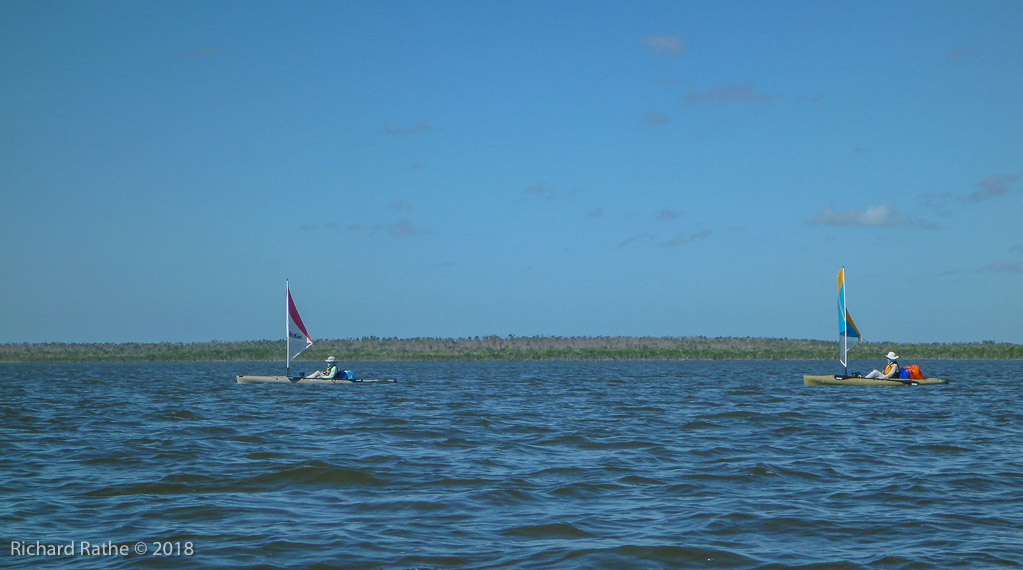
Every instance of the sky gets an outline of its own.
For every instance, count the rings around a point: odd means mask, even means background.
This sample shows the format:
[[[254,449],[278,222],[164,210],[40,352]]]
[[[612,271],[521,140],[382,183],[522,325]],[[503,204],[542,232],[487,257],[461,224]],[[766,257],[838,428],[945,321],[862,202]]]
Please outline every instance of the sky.
[[[241,341],[284,338],[286,280],[312,338],[519,336],[711,336],[837,339],[836,275],[845,266],[849,309],[866,340],[901,343],[1023,340],[1023,2],[1008,1],[575,1],[97,2],[0,0],[0,343]]]

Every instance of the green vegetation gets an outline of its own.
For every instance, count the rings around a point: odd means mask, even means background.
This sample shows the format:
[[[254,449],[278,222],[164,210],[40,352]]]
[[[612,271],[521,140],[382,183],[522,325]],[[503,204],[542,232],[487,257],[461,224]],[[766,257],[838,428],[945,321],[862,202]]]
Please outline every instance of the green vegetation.
[[[319,361],[332,354],[344,362],[358,361],[519,360],[527,361],[552,360],[837,360],[838,349],[835,341],[788,339],[717,337],[514,337],[487,336],[467,338],[416,338],[408,339],[367,337],[358,339],[320,340],[298,360]],[[258,341],[228,342],[217,341],[194,343],[0,344],[0,362],[148,362],[171,361],[283,361],[285,341]],[[896,350],[905,361],[924,359],[1023,359],[1023,345],[987,341],[980,343],[932,343],[928,344],[862,343],[853,348],[848,356],[853,359],[878,359],[889,350]]]

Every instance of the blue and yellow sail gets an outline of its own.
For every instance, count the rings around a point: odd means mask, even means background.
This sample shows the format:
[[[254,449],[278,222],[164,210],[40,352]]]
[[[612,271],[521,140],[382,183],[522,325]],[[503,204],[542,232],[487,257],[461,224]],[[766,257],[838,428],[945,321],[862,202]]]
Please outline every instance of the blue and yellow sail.
[[[861,340],[861,335],[849,314],[846,304],[846,292],[844,270],[844,265],[838,273],[838,306],[840,350],[840,361],[843,366],[847,366],[847,350]]]

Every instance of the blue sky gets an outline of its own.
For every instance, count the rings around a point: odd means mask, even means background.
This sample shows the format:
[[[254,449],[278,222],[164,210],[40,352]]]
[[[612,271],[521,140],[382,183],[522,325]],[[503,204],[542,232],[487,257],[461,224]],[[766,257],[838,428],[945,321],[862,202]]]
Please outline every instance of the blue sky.
[[[132,342],[282,339],[285,278],[313,338],[505,335],[684,335],[835,338],[836,273],[846,266],[849,309],[867,340],[900,342],[1023,341],[1023,33],[1023,2],[1000,2],[27,2],[0,0],[0,268],[0,342]]]

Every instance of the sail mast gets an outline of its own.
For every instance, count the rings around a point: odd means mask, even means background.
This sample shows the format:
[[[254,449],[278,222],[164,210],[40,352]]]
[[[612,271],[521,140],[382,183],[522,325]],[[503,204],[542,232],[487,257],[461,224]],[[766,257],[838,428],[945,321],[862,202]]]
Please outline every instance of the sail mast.
[[[840,348],[840,362],[845,368],[845,374],[848,375],[847,355],[848,345],[848,331],[847,327],[848,319],[848,313],[846,303],[846,298],[844,274],[844,265],[838,275],[838,298],[839,320]]]
[[[285,310],[286,318],[286,374],[290,379],[290,344],[291,336],[290,327],[291,323],[290,310],[291,301],[290,290],[290,284],[288,279],[286,279],[286,312]]]
[[[848,325],[848,311],[845,286],[844,281],[844,266],[843,269],[842,304],[844,309],[843,322],[844,333],[842,336],[843,347],[842,362],[844,366],[844,374],[848,377],[848,340],[849,336]]]
[[[850,315],[847,306],[844,272],[844,265],[838,275],[838,302],[840,345],[840,361],[845,368],[845,373],[848,377],[848,363],[847,354],[849,347],[862,340],[862,336]],[[850,344],[850,337],[852,340]]]

